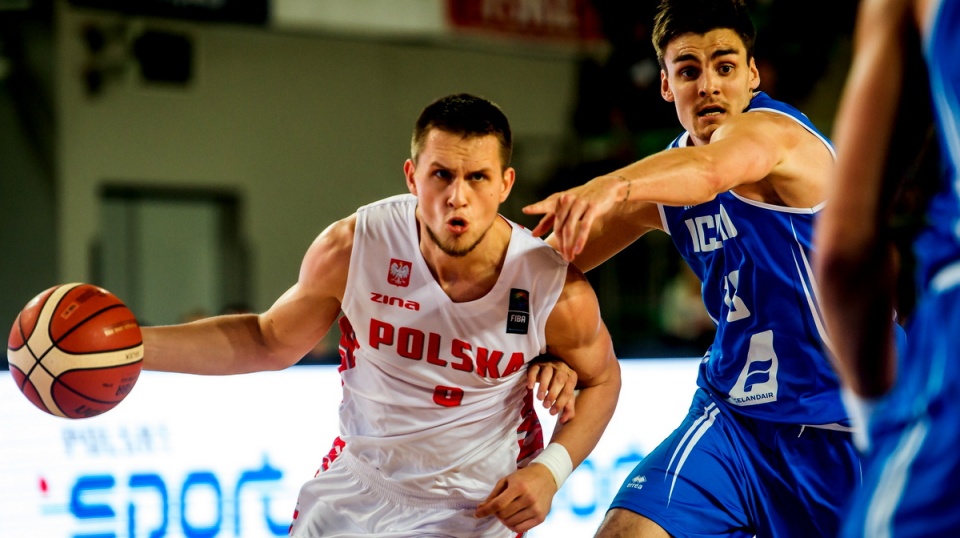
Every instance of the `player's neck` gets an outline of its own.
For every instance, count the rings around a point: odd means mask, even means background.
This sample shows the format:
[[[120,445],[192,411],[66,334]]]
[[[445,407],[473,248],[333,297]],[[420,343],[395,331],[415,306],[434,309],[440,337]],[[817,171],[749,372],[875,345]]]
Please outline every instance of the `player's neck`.
[[[444,253],[437,248],[421,248],[425,260],[434,278],[453,302],[466,302],[476,300],[486,295],[496,284],[504,262],[512,231],[511,226],[501,219],[497,220],[474,250],[464,256],[456,257]]]

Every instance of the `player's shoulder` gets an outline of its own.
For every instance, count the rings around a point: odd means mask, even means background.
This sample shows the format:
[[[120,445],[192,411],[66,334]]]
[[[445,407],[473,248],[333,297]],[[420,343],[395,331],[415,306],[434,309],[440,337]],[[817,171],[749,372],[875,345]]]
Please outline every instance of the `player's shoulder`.
[[[746,110],[752,112],[759,111],[776,112],[792,116],[806,117],[806,115],[797,108],[785,102],[773,98],[763,91],[756,91],[753,96]]]
[[[533,236],[530,229],[505,217],[500,217],[512,227],[512,234],[511,241],[517,241],[515,251],[524,253],[523,256],[534,258],[541,258],[546,262],[561,267],[566,267],[569,263],[561,257],[559,252],[542,238]]]
[[[417,199],[413,194],[408,193],[404,193],[387,197],[364,205],[357,209],[357,213],[363,213],[380,210],[385,211],[397,210],[401,211],[410,206],[416,207]]]
[[[341,257],[345,255],[348,259],[353,247],[355,232],[357,226],[358,214],[354,213],[332,223],[328,226],[314,239],[307,252],[307,258],[318,258]]]
[[[756,92],[746,111],[754,113],[745,116],[752,119],[780,122],[791,127],[799,127],[811,133],[827,142],[826,138],[806,114],[792,105],[785,102],[774,99],[764,92]]]

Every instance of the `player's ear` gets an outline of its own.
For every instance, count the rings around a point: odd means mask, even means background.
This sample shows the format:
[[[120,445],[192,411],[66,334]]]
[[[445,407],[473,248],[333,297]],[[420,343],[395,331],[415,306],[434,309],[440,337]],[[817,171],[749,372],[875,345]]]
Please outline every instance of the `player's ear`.
[[[661,94],[663,99],[668,102],[674,102],[674,95],[670,87],[667,75],[662,69],[660,73],[661,81]]]
[[[503,171],[503,181],[501,185],[500,203],[503,203],[509,195],[515,182],[515,168],[509,167]]]
[[[414,180],[414,176],[416,165],[411,159],[407,159],[403,166],[406,184],[410,193],[416,195],[417,193],[416,185]]]
[[[760,84],[760,74],[754,58],[750,58],[749,62],[750,78],[749,86],[751,90],[757,90]]]

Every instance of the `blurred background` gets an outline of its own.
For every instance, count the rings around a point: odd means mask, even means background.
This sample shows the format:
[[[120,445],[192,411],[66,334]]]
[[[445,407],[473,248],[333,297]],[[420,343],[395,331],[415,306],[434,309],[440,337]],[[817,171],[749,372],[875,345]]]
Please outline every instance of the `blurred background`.
[[[524,225],[536,224],[520,207],[660,150],[681,131],[673,106],[659,95],[659,70],[650,41],[653,0],[0,0],[0,327],[9,327],[28,300],[56,283],[89,282],[108,288],[126,302],[144,325],[174,323],[213,314],[264,310],[296,280],[303,252],[324,228],[364,204],[405,190],[402,172],[414,119],[428,102],[452,92],[473,92],[497,102],[512,121],[518,182],[502,213]],[[339,377],[335,367],[338,334],[336,327],[298,369],[213,379],[145,372],[128,399],[110,413],[77,422],[36,411],[0,371],[0,454],[9,464],[0,475],[0,535],[6,537],[283,536],[298,489],[336,434]],[[714,332],[699,297],[699,283],[683,265],[666,235],[653,232],[589,274],[619,355],[623,361],[625,391],[606,435],[557,496],[550,518],[530,536],[591,536],[627,471],[678,423],[689,405],[699,361]],[[758,30],[757,55],[763,90],[802,109],[828,136],[848,64],[856,0],[749,0]]]
[[[654,1],[581,0],[0,0],[0,319],[10,324],[28,299],[56,283],[80,281],[98,284],[120,296],[145,324],[165,324],[222,312],[264,310],[296,280],[302,253],[319,232],[363,204],[404,190],[401,167],[408,155],[413,122],[425,104],[450,92],[472,92],[498,102],[513,123],[518,182],[502,213],[528,227],[537,221],[521,214],[520,207],[661,149],[681,130],[673,106],[659,96],[659,71],[649,37]],[[651,234],[590,274],[621,358],[700,356],[712,333],[698,298],[698,283],[683,269],[666,234]],[[855,0],[753,0],[762,90],[799,107],[828,135],[849,58]],[[337,335],[330,335],[308,362],[332,360]]]

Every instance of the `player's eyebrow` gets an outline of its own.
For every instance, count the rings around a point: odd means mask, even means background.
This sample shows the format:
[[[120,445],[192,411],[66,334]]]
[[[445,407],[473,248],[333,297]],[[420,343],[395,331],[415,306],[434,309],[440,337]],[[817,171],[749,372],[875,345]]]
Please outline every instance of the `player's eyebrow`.
[[[715,51],[710,55],[710,59],[715,59],[729,55],[735,55],[739,53],[739,49],[735,48],[727,48],[725,49],[719,49]],[[698,61],[699,57],[692,53],[685,53],[679,55],[673,59],[672,63],[676,64],[688,61]]]
[[[724,56],[731,55],[735,55],[739,54],[739,49],[735,48],[729,48],[725,49],[719,49],[715,51],[711,54],[711,59],[715,59]]]
[[[481,167],[466,169],[463,175],[468,176],[478,174],[486,176],[489,176],[493,174],[496,167],[484,166],[479,166]],[[437,160],[435,160],[428,163],[428,169],[433,170],[440,170],[453,171],[457,168],[445,164]]]

